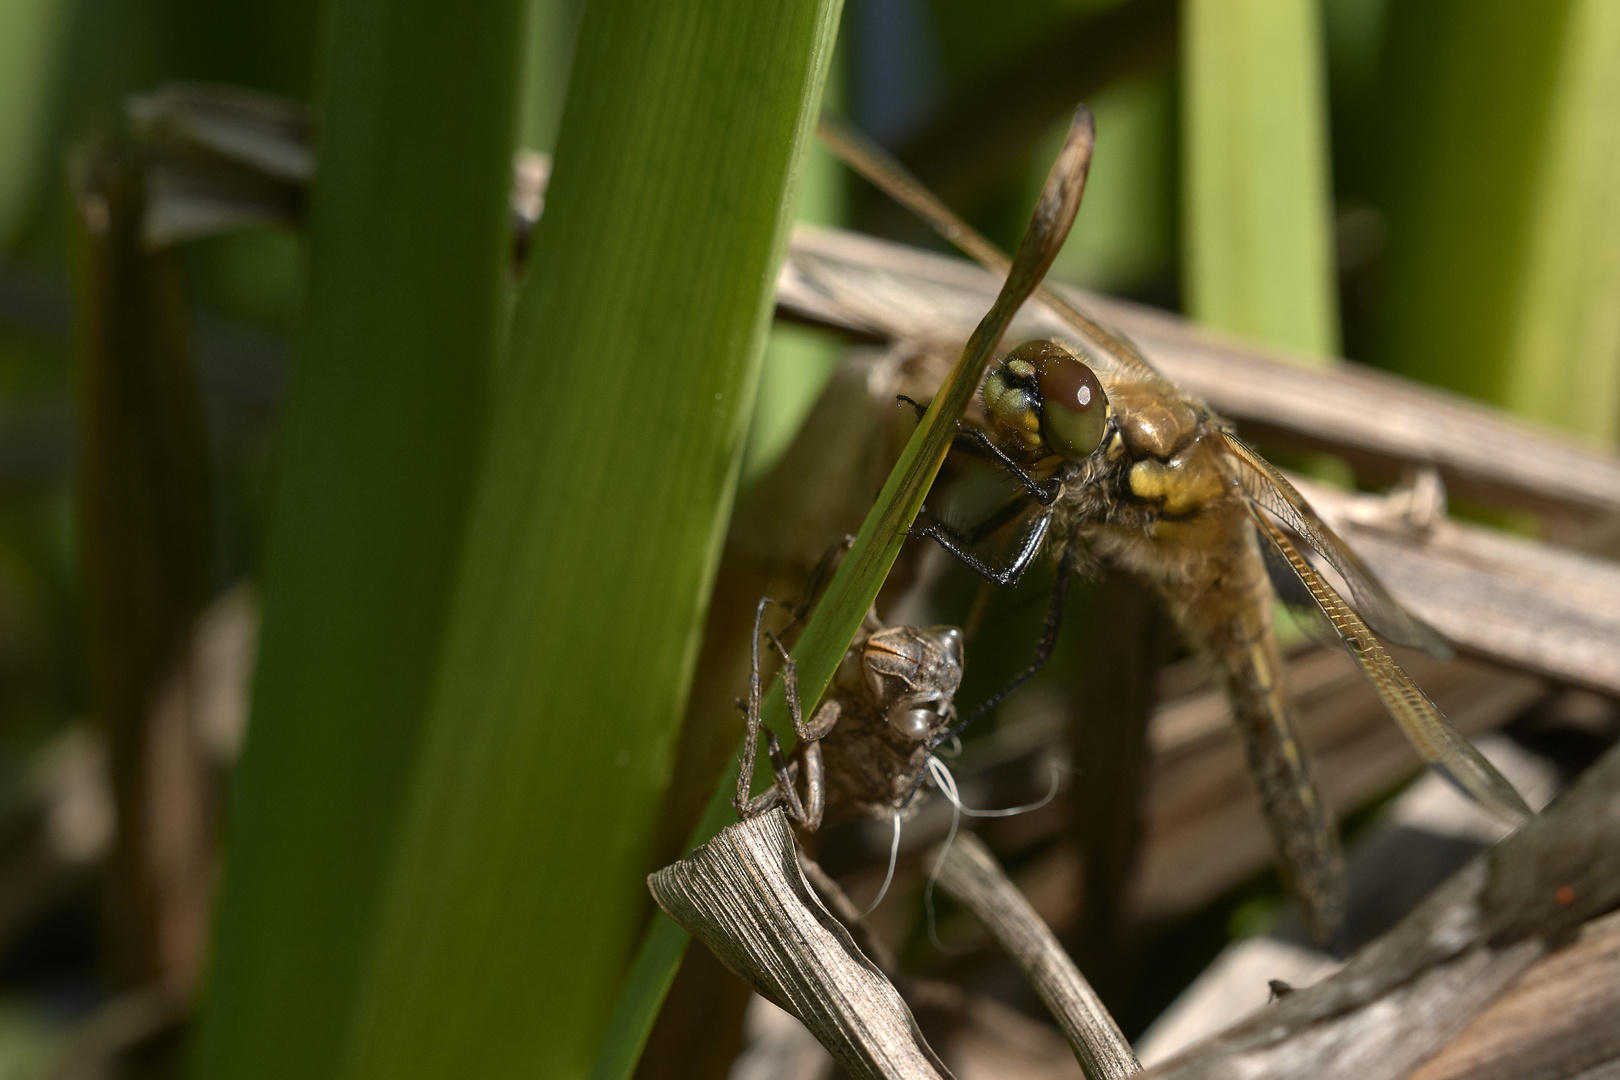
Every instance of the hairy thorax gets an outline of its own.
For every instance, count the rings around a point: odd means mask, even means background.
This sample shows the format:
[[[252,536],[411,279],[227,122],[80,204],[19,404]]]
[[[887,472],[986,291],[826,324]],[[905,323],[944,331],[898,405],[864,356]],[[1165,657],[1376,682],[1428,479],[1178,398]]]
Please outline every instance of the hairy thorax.
[[[1167,397],[1150,387],[1127,384],[1108,387],[1118,422],[1107,443],[1064,489],[1059,525],[1082,542],[1095,555],[1157,583],[1185,585],[1222,574],[1225,562],[1243,561],[1252,544],[1246,508],[1211,415],[1187,400]]]

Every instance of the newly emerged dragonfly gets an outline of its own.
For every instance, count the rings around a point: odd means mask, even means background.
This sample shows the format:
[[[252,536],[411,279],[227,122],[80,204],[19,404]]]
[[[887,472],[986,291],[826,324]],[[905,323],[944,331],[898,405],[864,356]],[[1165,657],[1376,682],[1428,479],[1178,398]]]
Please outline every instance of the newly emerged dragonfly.
[[[958,442],[1004,467],[1019,484],[1015,496],[978,525],[962,530],[932,519],[913,531],[930,537],[983,576],[999,585],[1015,583],[1038,556],[1048,552],[1059,564],[1058,584],[1030,674],[1047,658],[1054,643],[1069,574],[1106,564],[1134,573],[1155,591],[1190,645],[1213,661],[1241,733],[1283,870],[1318,938],[1329,938],[1344,916],[1344,879],[1336,830],[1293,733],[1272,616],[1276,596],[1309,604],[1358,663],[1420,756],[1484,807],[1515,824],[1532,813],[1511,785],[1460,735],[1384,649],[1378,638],[1444,655],[1447,647],[1435,632],[1406,613],[1282,474],[1236,436],[1225,421],[1156,372],[1133,344],[1044,287],[1036,295],[1070,325],[1073,339],[1028,341],[1009,351],[983,384],[985,428],[965,427]],[[824,118],[821,137],[858,171],[988,268],[1004,274],[1010,262],[877,148],[848,129]],[[976,553],[979,543],[1017,523],[1023,527],[1009,561],[995,566]],[[1353,607],[1296,546],[1290,532],[1316,552],[1346,582]]]
[[[938,736],[955,721],[954,699],[963,670],[963,634],[957,627],[883,627],[871,615],[849,650],[820,706],[808,721],[803,720],[794,662],[774,634],[763,634],[781,656],[785,694],[798,742],[786,757],[775,734],[761,724],[762,685],[759,651],[764,613],[772,601],[764,598],[757,607],[753,634],[749,696],[742,704],[747,726],[734,806],[740,817],[749,818],[779,805],[793,822],[810,833],[818,829],[825,818],[835,821],[861,816],[889,817],[906,815]],[[763,732],[775,777],[773,785],[757,796],[750,796],[757,742]]]

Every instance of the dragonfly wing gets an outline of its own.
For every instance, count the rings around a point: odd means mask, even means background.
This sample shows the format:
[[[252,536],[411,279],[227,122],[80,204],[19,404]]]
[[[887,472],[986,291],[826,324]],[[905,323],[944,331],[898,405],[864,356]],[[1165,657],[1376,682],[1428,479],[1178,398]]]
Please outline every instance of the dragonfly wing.
[[[841,118],[823,110],[816,130],[820,140],[852,169],[920,219],[944,239],[993,272],[1005,276],[1013,260],[963,220],[927,188],[892,155]],[[1109,369],[1120,377],[1169,385],[1127,337],[1099,322],[1046,284],[1036,288],[1036,296],[1099,350]]]
[[[1439,659],[1449,659],[1453,652],[1437,631],[1410,614],[1390,595],[1367,565],[1314,510],[1294,486],[1256,451],[1227,430],[1220,431],[1238,465],[1238,480],[1248,498],[1281,520],[1334,568],[1346,582],[1361,617],[1382,637],[1401,645],[1420,648]]]
[[[1261,552],[1275,597],[1298,628],[1319,645],[1332,651],[1344,647],[1337,631],[1318,606],[1309,590],[1280,551],[1272,543],[1261,544]]]
[[[1517,826],[1533,815],[1517,791],[1446,718],[1389,655],[1365,623],[1276,525],[1252,504],[1250,510],[1259,528],[1312,597],[1312,601],[1331,624],[1341,641],[1373,684],[1383,702],[1421,757],[1472,799],[1497,816]]]

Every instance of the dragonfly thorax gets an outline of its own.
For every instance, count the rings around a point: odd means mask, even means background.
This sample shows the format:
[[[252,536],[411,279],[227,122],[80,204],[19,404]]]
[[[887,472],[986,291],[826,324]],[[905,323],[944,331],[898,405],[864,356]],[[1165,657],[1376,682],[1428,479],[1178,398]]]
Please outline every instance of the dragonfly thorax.
[[[1117,431],[1125,456],[1132,460],[1148,458],[1166,461],[1176,456],[1204,433],[1203,416],[1185,399],[1172,398],[1145,387],[1121,386],[1114,393]]]

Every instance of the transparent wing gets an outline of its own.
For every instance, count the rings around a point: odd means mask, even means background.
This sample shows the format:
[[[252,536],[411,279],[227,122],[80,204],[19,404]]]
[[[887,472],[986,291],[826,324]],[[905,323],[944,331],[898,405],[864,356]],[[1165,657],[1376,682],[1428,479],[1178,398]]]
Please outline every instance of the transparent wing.
[[[1517,826],[1533,815],[1516,790],[1443,715],[1388,654],[1365,623],[1260,508],[1251,504],[1251,513],[1263,533],[1305,589],[1374,686],[1385,705],[1421,757],[1466,794],[1495,815]]]
[[[1281,520],[1334,568],[1346,582],[1361,618],[1380,636],[1398,644],[1422,649],[1439,659],[1448,659],[1453,651],[1437,632],[1406,611],[1381,585],[1369,567],[1316,513],[1296,488],[1272,465],[1236,436],[1223,429],[1221,433],[1238,464],[1239,482],[1248,498]]]
[[[839,117],[823,111],[816,130],[821,141],[857,173],[915,215],[948,242],[991,271],[1005,276],[1011,265],[1010,257],[959,217],[889,153]],[[1049,287],[1041,284],[1035,291],[1036,297],[1073,326],[1088,341],[1101,352],[1113,373],[1140,381],[1169,385],[1128,338],[1093,319]]]
[[[1286,611],[1298,628],[1319,645],[1330,650],[1343,649],[1343,643],[1337,631],[1316,603],[1310,591],[1280,550],[1270,543],[1261,544],[1261,552],[1276,599]]]

